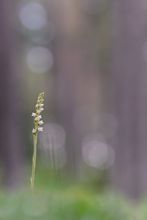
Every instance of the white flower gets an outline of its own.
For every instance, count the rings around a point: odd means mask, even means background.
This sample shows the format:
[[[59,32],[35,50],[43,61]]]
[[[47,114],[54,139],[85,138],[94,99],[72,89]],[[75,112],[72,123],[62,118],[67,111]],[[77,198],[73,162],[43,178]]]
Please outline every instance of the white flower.
[[[38,115],[39,114],[41,113],[41,109],[39,109],[36,111]]]
[[[39,121],[42,117],[40,114],[38,117]]]
[[[35,121],[39,121],[42,117],[40,114],[39,116],[35,117]]]
[[[40,107],[43,107],[44,105],[45,104],[40,104]]]
[[[43,127],[38,127],[38,131],[43,131]]]
[[[35,134],[36,133],[36,129],[33,128],[32,133]]]
[[[44,109],[45,108],[40,108],[40,111],[43,111]]]
[[[32,115],[34,118],[36,115],[36,113],[33,112]]]
[[[39,125],[43,125],[44,123],[42,119],[40,122],[39,120]]]

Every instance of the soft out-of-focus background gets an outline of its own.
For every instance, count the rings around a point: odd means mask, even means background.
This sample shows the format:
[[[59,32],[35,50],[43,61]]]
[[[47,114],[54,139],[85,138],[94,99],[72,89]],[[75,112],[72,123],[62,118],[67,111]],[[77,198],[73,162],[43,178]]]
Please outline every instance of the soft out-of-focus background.
[[[37,164],[36,183],[38,187],[48,189],[50,185],[79,184],[101,193],[106,191],[120,192],[130,198],[142,198],[147,192],[147,3],[143,0],[18,0],[0,0],[0,159],[1,163],[0,170],[1,188],[6,187],[10,189],[29,184],[29,178],[31,170],[32,144],[32,136],[33,120],[30,115],[34,109],[38,93],[45,91],[44,132],[40,134],[39,140]],[[82,219],[92,219],[87,217]]]

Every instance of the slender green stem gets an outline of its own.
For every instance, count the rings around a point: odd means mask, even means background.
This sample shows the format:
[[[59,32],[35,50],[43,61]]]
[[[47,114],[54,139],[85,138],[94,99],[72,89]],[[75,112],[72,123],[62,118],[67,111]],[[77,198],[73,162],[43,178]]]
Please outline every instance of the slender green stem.
[[[36,169],[36,165],[37,151],[37,143],[38,137],[37,133],[33,135],[33,148],[34,146],[33,150],[32,165],[32,172],[30,180],[31,189],[33,190],[34,189],[35,175]]]

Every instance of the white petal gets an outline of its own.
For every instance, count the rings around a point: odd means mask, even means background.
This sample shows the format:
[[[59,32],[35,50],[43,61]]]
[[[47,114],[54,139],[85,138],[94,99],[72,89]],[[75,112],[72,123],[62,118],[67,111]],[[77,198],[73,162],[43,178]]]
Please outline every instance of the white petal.
[[[40,115],[36,117],[35,120],[36,121],[38,121],[43,117]]]
[[[32,115],[34,118],[36,115],[36,113],[33,112]]]
[[[36,133],[36,129],[33,128],[32,132],[33,134]]]
[[[39,125],[43,125],[45,123],[42,121],[43,120],[39,121]]]
[[[43,127],[38,127],[38,131],[43,131]]]

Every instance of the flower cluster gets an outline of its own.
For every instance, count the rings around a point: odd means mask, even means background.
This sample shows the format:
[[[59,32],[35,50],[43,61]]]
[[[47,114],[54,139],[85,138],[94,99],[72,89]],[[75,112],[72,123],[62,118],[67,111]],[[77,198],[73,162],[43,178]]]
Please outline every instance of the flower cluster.
[[[38,131],[43,131],[43,127],[42,126],[44,123],[42,119],[41,112],[45,109],[43,108],[44,106],[44,92],[43,92],[39,94],[35,108],[35,112],[32,113],[32,115],[34,118],[34,127],[32,131],[33,134],[37,134]]]

